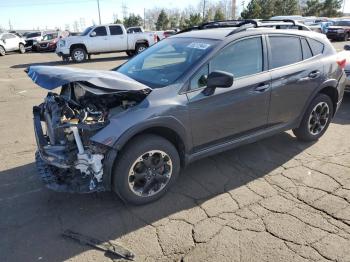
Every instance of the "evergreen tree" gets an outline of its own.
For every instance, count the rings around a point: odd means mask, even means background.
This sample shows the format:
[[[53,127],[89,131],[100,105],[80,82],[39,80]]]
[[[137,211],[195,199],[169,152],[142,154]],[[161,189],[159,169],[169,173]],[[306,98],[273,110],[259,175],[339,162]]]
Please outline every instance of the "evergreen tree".
[[[156,29],[159,30],[164,30],[168,29],[169,23],[170,22],[168,17],[164,9],[162,9],[158,17],[156,24]]]
[[[336,17],[341,15],[341,12],[338,11],[342,6],[343,1],[341,0],[326,0],[323,2],[322,9],[322,16],[331,17]]]
[[[323,10],[323,4],[319,1],[321,0],[308,0],[306,3],[306,5],[303,11],[305,16],[320,16],[321,14],[322,8]]]
[[[260,18],[262,13],[262,10],[260,4],[261,1],[257,0],[251,0],[248,5],[246,9],[245,8],[241,14],[241,17],[245,19]]]
[[[136,15],[132,13],[128,16],[128,17],[124,19],[124,25],[126,28],[134,26],[141,26],[143,24],[143,20],[141,16],[140,15]]]
[[[225,16],[221,9],[219,8],[215,11],[214,20],[215,21],[225,20]]]

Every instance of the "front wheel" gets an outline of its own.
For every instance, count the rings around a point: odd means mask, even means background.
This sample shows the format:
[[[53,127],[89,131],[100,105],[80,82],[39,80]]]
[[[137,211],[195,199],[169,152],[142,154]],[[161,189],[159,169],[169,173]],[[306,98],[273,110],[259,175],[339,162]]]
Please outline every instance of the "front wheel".
[[[180,171],[180,162],[179,155],[174,145],[162,137],[154,135],[148,134],[135,137],[122,151],[116,163],[113,180],[113,187],[115,192],[126,202],[136,205],[146,204],[156,200],[166,193],[166,192],[175,181]]]
[[[6,52],[3,46],[0,46],[0,56],[5,56]]]
[[[332,119],[333,115],[333,103],[330,97],[324,94],[318,94],[311,103],[306,111],[301,123],[299,127],[293,130],[293,132],[297,138],[303,141],[313,141],[317,140],[324,134],[328,127]]]
[[[126,51],[126,54],[130,57],[134,56],[135,55],[135,51]]]
[[[85,49],[81,48],[75,48],[71,53],[72,60],[77,63],[80,63],[85,61],[87,57],[87,51],[86,53]]]
[[[25,53],[25,46],[23,44],[19,44],[19,51],[21,54]]]

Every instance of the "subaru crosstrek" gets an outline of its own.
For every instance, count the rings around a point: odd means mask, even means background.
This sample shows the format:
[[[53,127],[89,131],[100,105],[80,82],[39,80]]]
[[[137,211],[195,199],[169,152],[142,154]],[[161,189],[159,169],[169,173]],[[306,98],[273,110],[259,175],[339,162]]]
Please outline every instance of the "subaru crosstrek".
[[[297,138],[304,141],[318,140],[326,131],[343,98],[346,77],[343,69],[346,61],[338,61],[335,49],[324,35],[307,31],[273,29],[256,26],[246,26],[251,22],[243,22],[228,28],[217,28],[188,30],[159,42],[112,71],[85,70],[61,67],[35,66],[29,68],[27,73],[39,86],[51,90],[62,86],[59,94],[50,91],[42,104],[33,108],[35,133],[38,146],[36,161],[38,171],[47,187],[57,191],[82,193],[111,190],[117,193],[124,201],[135,204],[144,204],[158,199],[171,187],[182,168],[192,161],[205,157],[291,129]]]

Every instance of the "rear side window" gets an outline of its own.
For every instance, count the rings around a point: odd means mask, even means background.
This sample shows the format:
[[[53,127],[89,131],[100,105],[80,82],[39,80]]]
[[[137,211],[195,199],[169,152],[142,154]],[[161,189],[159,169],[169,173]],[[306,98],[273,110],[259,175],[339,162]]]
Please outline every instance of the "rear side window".
[[[320,42],[313,39],[310,39],[309,37],[308,41],[312,50],[314,56],[318,55],[319,54],[323,53],[324,48],[324,44],[323,44]]]
[[[219,70],[228,72],[233,74],[235,78],[255,74],[263,71],[263,54],[261,37],[255,37],[253,38],[245,39],[235,43],[227,47],[218,55],[211,61],[210,66],[210,71]]]
[[[106,36],[107,34],[106,27],[102,26],[103,27],[98,27],[93,30],[95,33],[96,31],[96,36]]]
[[[302,51],[300,41],[298,37],[282,36],[270,36],[269,38],[271,50],[271,69],[284,66],[302,61]]]
[[[311,49],[307,41],[305,40],[307,39],[302,38],[301,41],[303,54],[303,58],[304,60],[312,57],[313,56],[312,53]]]
[[[109,26],[111,36],[112,35],[122,35],[123,33],[123,32],[120,26]]]

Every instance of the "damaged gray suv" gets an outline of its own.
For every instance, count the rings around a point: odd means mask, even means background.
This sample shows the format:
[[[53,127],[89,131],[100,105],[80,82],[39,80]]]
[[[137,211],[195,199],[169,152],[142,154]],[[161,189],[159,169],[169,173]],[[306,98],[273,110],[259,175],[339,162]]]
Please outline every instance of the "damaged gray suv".
[[[50,91],[42,104],[33,108],[35,133],[38,146],[36,161],[39,174],[47,187],[56,191],[85,193],[100,191],[115,191],[124,201],[134,204],[145,204],[160,198],[173,184],[182,168],[192,161],[205,157],[291,129],[298,138],[305,141],[317,140],[323,135],[342,101],[345,86],[344,61],[338,61],[335,50],[324,35],[312,32],[266,28],[255,21],[234,21],[208,24],[187,30],[158,43],[112,71],[83,70],[62,67],[32,66],[26,72],[38,85],[49,90],[61,87],[59,94]]]

